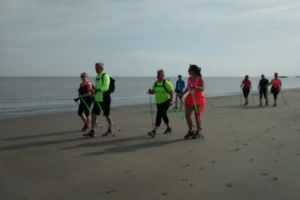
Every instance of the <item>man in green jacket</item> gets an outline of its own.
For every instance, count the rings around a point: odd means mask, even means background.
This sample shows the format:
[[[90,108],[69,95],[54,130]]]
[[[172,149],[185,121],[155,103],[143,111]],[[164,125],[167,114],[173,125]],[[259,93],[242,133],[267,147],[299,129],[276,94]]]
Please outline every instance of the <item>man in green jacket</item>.
[[[108,92],[110,84],[110,77],[108,74],[104,73],[104,64],[102,63],[96,63],[95,65],[95,69],[97,73],[95,85],[95,89],[94,98],[95,100],[92,111],[92,125],[91,130],[83,136],[94,137],[95,133],[94,129],[96,124],[97,117],[102,111],[108,123],[108,130],[101,136],[106,136],[112,134],[112,130],[111,129],[112,123],[110,115],[110,111],[111,97],[109,92]]]

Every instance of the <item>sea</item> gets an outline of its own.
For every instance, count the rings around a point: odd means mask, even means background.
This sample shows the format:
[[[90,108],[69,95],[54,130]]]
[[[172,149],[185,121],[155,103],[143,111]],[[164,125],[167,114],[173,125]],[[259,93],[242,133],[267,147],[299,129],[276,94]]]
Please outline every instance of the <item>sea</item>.
[[[77,90],[81,81],[79,77],[0,77],[0,118],[11,118],[61,112],[76,111],[78,106],[73,99],[78,96]],[[149,103],[149,95],[146,93],[148,89],[152,87],[154,82],[156,81],[155,77],[113,77],[116,81],[116,89],[112,96],[112,107],[117,107],[121,106],[145,104]],[[205,97],[217,97],[235,95],[241,95],[241,90],[240,85],[243,77],[205,77]],[[289,89],[300,88],[300,78],[292,77],[282,78],[283,90]],[[260,77],[251,77],[253,92],[257,92],[257,88]],[[175,85],[177,78],[175,77],[166,77]],[[95,78],[91,77],[90,80],[93,82]],[[186,76],[183,80],[187,80]],[[268,77],[270,81],[272,77]]]

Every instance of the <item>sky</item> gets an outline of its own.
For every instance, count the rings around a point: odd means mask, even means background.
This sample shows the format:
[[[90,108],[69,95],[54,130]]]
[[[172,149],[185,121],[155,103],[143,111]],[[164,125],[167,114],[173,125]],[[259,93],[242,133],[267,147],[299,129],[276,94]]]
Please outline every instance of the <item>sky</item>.
[[[296,76],[300,74],[300,58],[299,54],[300,46],[300,0],[294,0],[158,0],[0,0],[0,76],[78,76],[82,72],[86,72],[91,75],[95,74],[94,66],[95,62],[103,62],[105,66],[105,71],[113,76],[155,76],[157,69],[164,69],[167,76],[186,75],[189,64],[196,64],[201,67],[203,76],[242,76],[246,74],[253,76],[258,76],[262,73],[270,75],[277,71],[280,75]]]

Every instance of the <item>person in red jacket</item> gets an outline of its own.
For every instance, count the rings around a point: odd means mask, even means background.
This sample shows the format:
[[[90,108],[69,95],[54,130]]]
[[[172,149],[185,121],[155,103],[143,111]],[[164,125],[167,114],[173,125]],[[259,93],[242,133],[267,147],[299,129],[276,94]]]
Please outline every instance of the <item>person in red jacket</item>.
[[[280,92],[282,87],[282,83],[280,79],[278,77],[278,73],[276,73],[275,72],[274,77],[270,83],[271,87],[271,93],[273,94],[274,102],[273,106],[276,107],[277,105],[277,99],[278,95]]]
[[[90,82],[88,78],[88,74],[85,72],[84,71],[81,75],[81,79],[82,81],[79,87],[78,92],[79,97],[77,99],[73,99],[76,101],[80,100],[79,106],[78,109],[78,114],[82,120],[84,124],[82,131],[83,131],[87,130],[90,126],[91,119],[90,114],[91,110],[91,106],[93,102],[93,95],[92,90],[93,92],[93,86],[91,82]]]

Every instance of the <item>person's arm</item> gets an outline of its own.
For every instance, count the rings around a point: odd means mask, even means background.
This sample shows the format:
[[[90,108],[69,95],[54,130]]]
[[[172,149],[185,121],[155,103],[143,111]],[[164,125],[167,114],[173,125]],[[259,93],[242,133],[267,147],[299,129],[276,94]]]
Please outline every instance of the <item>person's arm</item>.
[[[101,84],[100,91],[104,92],[108,91],[110,83],[110,78],[108,74],[106,74],[103,76],[103,80],[101,80],[103,84]]]
[[[243,80],[240,86],[242,88],[244,84],[244,82]]]
[[[170,81],[166,81],[166,87],[170,95],[171,100],[173,100],[173,86],[171,82]]]
[[[200,86],[193,87],[195,88],[193,89],[200,91],[204,91],[204,87],[205,89],[204,84],[204,83],[203,79],[200,79]]]

